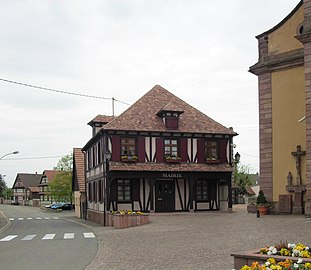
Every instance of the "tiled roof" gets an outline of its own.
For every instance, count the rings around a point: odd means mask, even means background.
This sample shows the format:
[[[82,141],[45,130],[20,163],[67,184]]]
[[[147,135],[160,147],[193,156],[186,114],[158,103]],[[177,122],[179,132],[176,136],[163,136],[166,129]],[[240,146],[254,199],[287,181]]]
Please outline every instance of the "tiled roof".
[[[133,163],[113,162],[109,162],[109,170],[112,171],[151,171],[156,172],[154,171],[161,172],[231,172],[233,171],[232,167],[228,164],[209,164],[187,163],[170,164],[165,162],[161,163]]]
[[[85,192],[85,181],[84,162],[84,155],[81,149],[82,148],[74,148],[73,151],[74,164],[74,168],[75,172],[73,173],[73,177],[77,177],[76,182],[77,180],[79,191],[81,192]]]
[[[48,178],[48,182],[52,182],[56,174],[62,172],[58,170],[44,170],[42,176],[42,177],[46,176]]]
[[[15,181],[12,188],[17,188],[22,187],[27,188],[29,187],[38,186],[40,182],[42,175],[43,174],[34,173],[36,174],[26,173],[18,173],[16,177]],[[19,179],[21,184],[22,185],[18,185],[17,183]]]
[[[95,123],[100,123],[104,124],[108,123],[117,117],[115,116],[99,115],[98,115],[87,124],[92,126],[94,122]]]
[[[174,108],[179,111],[184,111],[179,118],[178,132],[193,133],[218,134],[238,135],[235,132],[215,121],[203,113],[191,106],[159,85],[156,85],[129,108],[119,116],[104,126],[103,129],[108,130],[120,130],[143,131],[152,131],[163,132],[167,131],[163,122],[162,118],[156,114],[163,109]]]
[[[39,191],[39,187],[29,187],[28,189],[33,193],[38,193]]]

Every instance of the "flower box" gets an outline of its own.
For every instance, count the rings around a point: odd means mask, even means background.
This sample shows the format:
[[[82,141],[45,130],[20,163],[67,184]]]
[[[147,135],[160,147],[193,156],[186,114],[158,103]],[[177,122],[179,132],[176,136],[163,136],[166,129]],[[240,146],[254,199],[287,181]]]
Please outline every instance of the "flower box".
[[[207,158],[206,163],[211,164],[216,164],[220,163],[220,160],[216,160],[208,159]]]
[[[179,157],[166,157],[165,160],[165,162],[170,163],[180,163],[181,162],[181,158]]]
[[[113,221],[111,222],[113,227],[119,229],[130,228],[128,227],[138,226],[142,225],[147,224],[150,222],[149,215],[144,213],[139,212],[125,211],[120,210],[115,213],[111,213],[110,216],[112,217]]]
[[[299,264],[302,260],[302,264],[310,264],[311,268],[311,258],[302,257],[294,256],[290,253],[286,256],[279,255],[280,253],[284,255],[288,252],[284,248],[284,253],[280,252],[280,248],[277,249],[273,246],[263,249],[271,252],[268,254],[262,254],[261,250],[255,250],[238,253],[232,254],[230,255],[234,257],[234,269],[238,270],[243,269],[258,269],[256,268],[249,268],[253,265],[260,265],[265,264],[274,260],[276,264],[283,262],[283,263],[292,261],[292,264]],[[296,247],[301,246],[297,249],[295,248],[291,251],[296,250],[298,256],[302,249],[307,253],[306,257],[310,255],[310,251],[306,250],[310,248],[306,247],[299,250],[304,245],[300,244],[297,245],[293,244],[288,244]],[[272,268],[275,269],[293,269],[291,268]],[[277,251],[276,254],[273,250]],[[298,268],[301,269],[306,269],[304,268]],[[262,268],[257,268],[260,269]]]
[[[136,156],[122,156],[121,159],[122,162],[137,162],[138,161],[138,157]]]

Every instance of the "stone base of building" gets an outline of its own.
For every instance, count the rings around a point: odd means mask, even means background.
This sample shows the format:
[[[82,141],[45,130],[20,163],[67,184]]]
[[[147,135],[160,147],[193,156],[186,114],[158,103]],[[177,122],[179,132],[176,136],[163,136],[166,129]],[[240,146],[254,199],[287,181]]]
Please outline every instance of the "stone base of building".
[[[87,219],[95,223],[100,224],[103,226],[104,226],[104,213],[100,211],[97,211],[88,209],[87,212]]]

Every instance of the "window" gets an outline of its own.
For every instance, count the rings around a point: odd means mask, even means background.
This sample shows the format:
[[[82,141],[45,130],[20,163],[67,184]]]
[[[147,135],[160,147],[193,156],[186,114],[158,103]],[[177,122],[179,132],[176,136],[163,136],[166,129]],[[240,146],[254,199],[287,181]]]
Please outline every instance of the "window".
[[[131,184],[130,180],[120,179],[122,180],[117,180],[117,197],[119,202],[130,202],[131,200]]]
[[[134,138],[122,138],[121,141],[121,156],[135,156],[136,154],[136,142]]]
[[[218,141],[208,140],[209,141],[205,141],[205,157],[207,161],[219,161],[219,143]]]
[[[165,139],[164,142],[164,150],[165,158],[170,158],[168,157],[175,158],[173,157],[177,158],[178,156],[178,143],[177,139]]]
[[[196,183],[196,197],[197,201],[208,201],[208,189],[207,180],[197,180]]]

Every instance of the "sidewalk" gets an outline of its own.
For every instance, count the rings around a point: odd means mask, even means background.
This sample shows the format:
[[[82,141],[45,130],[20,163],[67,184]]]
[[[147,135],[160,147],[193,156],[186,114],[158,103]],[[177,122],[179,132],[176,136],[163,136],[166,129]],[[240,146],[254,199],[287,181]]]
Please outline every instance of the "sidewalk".
[[[311,243],[310,225],[311,221],[303,216],[280,216],[270,215],[259,218],[254,214],[246,213],[246,206],[234,206],[234,213],[207,212],[183,213],[170,215],[164,214],[157,214],[151,215],[151,223],[144,226],[118,230],[118,229],[98,227],[94,229],[99,240],[99,249],[94,261],[85,269],[89,270],[110,269],[197,269],[225,270],[233,269],[233,258],[229,255],[241,251],[250,250],[286,241],[293,242]]]

